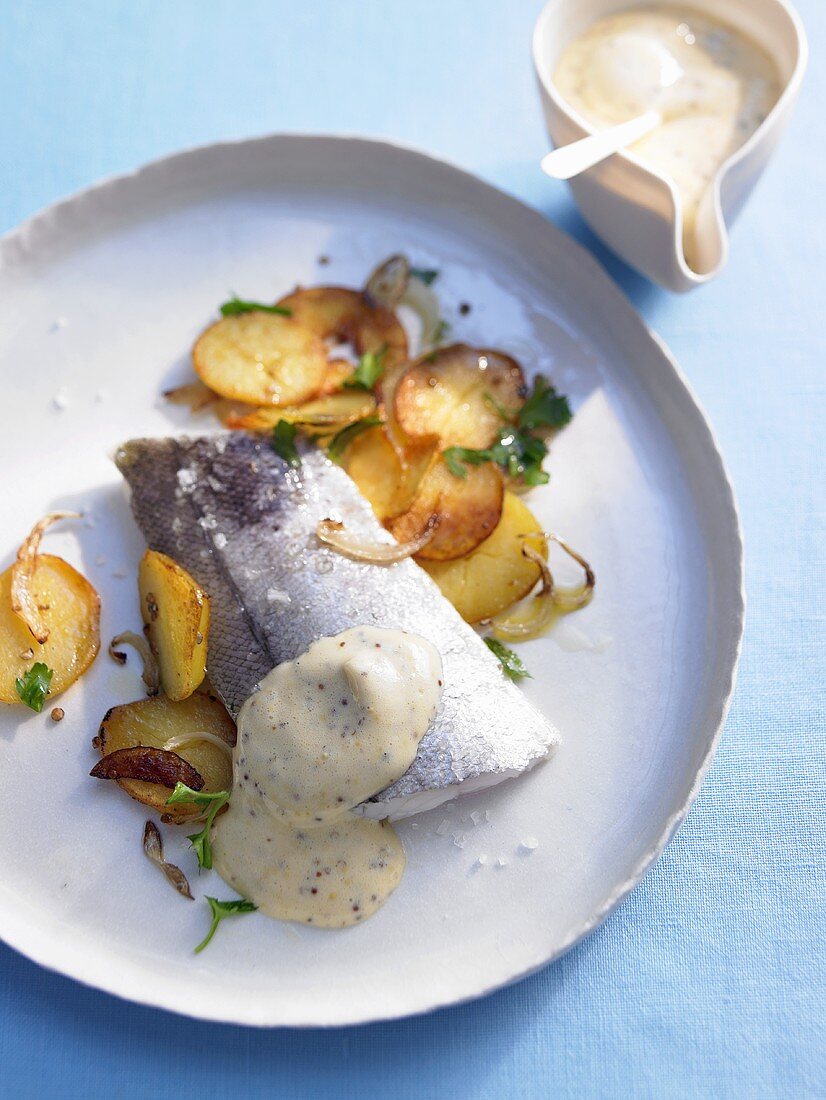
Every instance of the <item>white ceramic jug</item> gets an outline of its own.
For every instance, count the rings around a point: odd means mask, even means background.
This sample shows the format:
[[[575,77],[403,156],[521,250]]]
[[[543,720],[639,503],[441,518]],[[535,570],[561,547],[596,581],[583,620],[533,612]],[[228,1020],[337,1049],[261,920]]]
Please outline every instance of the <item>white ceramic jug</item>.
[[[569,182],[587,224],[624,260],[661,285],[675,291],[687,291],[712,279],[725,266],[729,244],[728,230],[744,204],[785,129],[795,103],[807,62],[807,46],[801,19],[786,0],[691,0],[684,6],[735,26],[757,42],[776,62],[783,91],[774,107],[753,136],[722,165],[698,209],[696,223],[696,254],[692,267],[686,261],[683,246],[683,217],[680,199],[672,182],[629,152],[617,153]],[[555,146],[565,145],[594,132],[593,127],[564,100],[552,82],[557,60],[570,41],[601,17],[633,7],[660,6],[656,0],[549,0],[535,24],[533,54],[548,134]]]

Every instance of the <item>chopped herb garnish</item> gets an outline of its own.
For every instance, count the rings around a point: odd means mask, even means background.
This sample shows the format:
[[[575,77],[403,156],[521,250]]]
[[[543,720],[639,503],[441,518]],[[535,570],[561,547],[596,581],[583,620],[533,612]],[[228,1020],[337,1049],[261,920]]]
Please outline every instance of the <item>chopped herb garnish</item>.
[[[500,405],[492,395],[485,394],[486,401],[502,417],[503,423],[498,432],[497,441],[488,449],[472,449],[461,447],[449,447],[442,453],[450,472],[461,479],[467,476],[466,465],[478,465],[488,461],[498,464],[512,480],[520,480],[529,487],[548,483],[549,475],[541,468],[548,451],[546,443],[540,436],[533,434],[536,428],[561,428],[571,420],[572,414],[567,397],[558,394],[554,387],[542,376],[537,376],[531,393],[519,410],[511,412]]]
[[[295,443],[297,429],[296,425],[282,419],[277,422],[273,429],[271,443],[276,453],[292,468],[298,468],[303,464]]]
[[[46,698],[49,693],[51,681],[54,673],[47,665],[41,662],[37,662],[27,670],[22,678],[16,678],[15,683],[17,693],[23,703],[35,712],[41,712]]]
[[[381,424],[383,420],[376,416],[368,416],[349,424],[334,435],[327,447],[327,455],[333,462],[340,464],[346,449],[354,439],[368,429]]]
[[[212,792],[196,791],[178,781],[166,804],[191,803],[208,809],[203,830],[199,833],[188,836],[198,860],[199,867],[210,870],[213,864],[210,832],[216,815],[229,800],[230,796],[228,791]]]
[[[207,895],[205,899],[210,907],[211,915],[211,922],[209,930],[205,938],[195,947],[194,952],[199,953],[209,944],[222,920],[230,916],[256,911],[257,906],[244,898],[226,900],[222,901]]]
[[[276,305],[269,305],[255,301],[244,300],[234,296],[220,306],[220,312],[223,317],[235,316],[254,311],[259,311],[286,317],[292,317],[292,311],[288,308]]]
[[[432,341],[434,345],[441,344],[450,331],[451,327],[450,323],[443,319],[440,319],[435,328]]]
[[[438,269],[425,269],[410,267],[410,275],[423,282],[426,286],[430,286],[439,277],[440,273]]]
[[[514,682],[527,678],[532,678],[524,664],[517,654],[493,637],[485,637],[483,641],[500,662],[505,675]]]
[[[385,369],[384,360],[387,350],[386,343],[376,352],[369,351],[362,355],[354,372],[344,383],[345,388],[366,390],[370,392],[383,374]]]
[[[467,478],[467,471],[464,464],[473,465],[480,465],[493,459],[492,450],[473,449],[457,446],[452,446],[445,449],[442,456],[451,473],[455,476],[463,479]]]
[[[536,377],[532,391],[519,411],[517,421],[520,428],[531,429],[539,427],[558,429],[568,424],[572,418],[572,411],[567,397],[558,393],[553,385],[540,375]]]

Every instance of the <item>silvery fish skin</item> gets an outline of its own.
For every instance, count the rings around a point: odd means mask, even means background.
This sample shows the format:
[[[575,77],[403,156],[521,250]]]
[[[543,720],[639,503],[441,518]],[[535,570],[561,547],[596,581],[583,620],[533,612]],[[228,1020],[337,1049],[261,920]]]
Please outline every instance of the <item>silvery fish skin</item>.
[[[212,599],[208,670],[211,682],[234,717],[265,674],[278,664],[302,654],[315,640],[364,623],[418,633],[436,646],[444,663],[444,687],[440,710],[406,775],[362,806],[367,816],[396,818],[431,808],[463,791],[479,789],[529,769],[555,747],[558,735],[503,675],[499,663],[472,628],[465,623],[423,570],[410,559],[388,567],[358,563],[320,544],[315,534],[319,521],[331,517],[368,542],[393,542],[349,477],[313,446],[303,449],[301,468],[293,470],[275,454],[269,443],[239,432],[196,438],[130,440],[118,450],[115,462],[132,489],[132,511],[150,547],[174,558],[195,577]]]

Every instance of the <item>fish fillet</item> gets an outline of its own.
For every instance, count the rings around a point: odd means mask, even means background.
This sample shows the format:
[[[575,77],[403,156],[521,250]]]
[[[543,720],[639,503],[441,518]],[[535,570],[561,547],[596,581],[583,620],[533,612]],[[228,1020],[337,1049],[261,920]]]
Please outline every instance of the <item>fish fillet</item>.
[[[421,743],[416,759],[403,777],[365,803],[361,810],[370,817],[401,817],[433,807],[459,793],[479,789],[525,771],[547,755],[557,743],[557,733],[504,676],[498,662],[472,628],[465,623],[423,570],[410,559],[388,567],[358,563],[320,544],[314,534],[319,521],[328,517],[343,521],[348,530],[370,542],[393,542],[349,477],[312,445],[304,448],[300,470],[290,469],[267,443],[241,432],[194,438],[130,440],[118,450],[116,463],[131,488],[133,513],[150,547],[174,558],[192,574],[212,599],[208,668],[210,681],[234,717],[261,679],[277,664],[302,654],[313,641],[362,623],[397,628],[425,636],[442,654],[445,681],[440,711]]]

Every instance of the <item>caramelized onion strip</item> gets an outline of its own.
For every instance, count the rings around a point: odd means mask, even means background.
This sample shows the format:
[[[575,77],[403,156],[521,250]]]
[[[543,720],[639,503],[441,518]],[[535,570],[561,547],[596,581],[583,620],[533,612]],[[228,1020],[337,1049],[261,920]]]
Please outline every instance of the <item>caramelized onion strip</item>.
[[[316,534],[319,541],[351,559],[369,564],[384,565],[391,564],[407,559],[422,550],[434,537],[438,523],[438,516],[433,516],[419,535],[405,542],[381,543],[372,543],[362,542],[355,536],[349,533],[341,522],[330,519],[321,520],[316,529]]]

